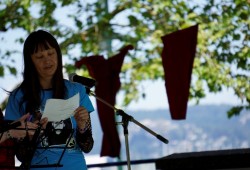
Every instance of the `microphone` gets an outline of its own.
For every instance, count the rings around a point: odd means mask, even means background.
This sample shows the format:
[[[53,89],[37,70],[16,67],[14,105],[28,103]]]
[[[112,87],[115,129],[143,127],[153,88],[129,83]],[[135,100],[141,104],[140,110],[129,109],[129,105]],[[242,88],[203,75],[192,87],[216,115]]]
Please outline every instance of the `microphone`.
[[[77,82],[82,84],[83,85],[88,88],[93,88],[91,87],[95,86],[96,82],[94,79],[89,78],[77,75],[78,74],[73,73],[69,75],[69,80],[73,82]]]
[[[69,75],[69,80],[73,82],[77,82],[80,83],[85,86],[85,87],[87,94],[90,94],[90,90],[94,85],[95,87],[96,81],[93,79],[81,76],[76,75],[78,74],[73,73]]]

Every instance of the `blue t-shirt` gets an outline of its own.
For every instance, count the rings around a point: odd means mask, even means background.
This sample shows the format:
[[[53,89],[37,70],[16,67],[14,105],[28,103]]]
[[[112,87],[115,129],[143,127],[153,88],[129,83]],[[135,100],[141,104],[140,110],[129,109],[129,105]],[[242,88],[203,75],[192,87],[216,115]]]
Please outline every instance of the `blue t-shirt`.
[[[60,130],[55,130],[42,140],[37,149],[32,160],[31,166],[34,165],[50,165],[57,164],[61,157],[60,165],[64,165],[62,167],[58,167],[46,168],[47,169],[79,169],[83,170],[87,169],[85,159],[83,154],[76,142],[75,136],[76,122],[73,116],[67,119],[57,122],[49,122],[47,126],[49,126],[53,129],[62,129]],[[6,108],[5,115],[5,120],[15,120],[19,119],[22,115],[26,114],[25,111],[26,103],[23,103],[20,110],[20,103],[22,99],[23,95],[22,91],[18,90],[11,94]],[[93,106],[86,91],[85,87],[78,83],[67,81],[69,80],[64,80],[65,85],[67,90],[65,99],[72,97],[79,92],[80,97],[79,106],[83,106],[87,109],[89,113],[94,110]],[[41,93],[41,99],[42,103],[40,109],[42,114],[45,106],[46,100],[52,98],[52,90],[43,90]],[[62,157],[63,149],[67,142],[70,148],[67,148]],[[69,129],[74,129],[74,132],[72,136],[72,131],[67,130]],[[38,168],[34,168],[35,170],[40,169]]]

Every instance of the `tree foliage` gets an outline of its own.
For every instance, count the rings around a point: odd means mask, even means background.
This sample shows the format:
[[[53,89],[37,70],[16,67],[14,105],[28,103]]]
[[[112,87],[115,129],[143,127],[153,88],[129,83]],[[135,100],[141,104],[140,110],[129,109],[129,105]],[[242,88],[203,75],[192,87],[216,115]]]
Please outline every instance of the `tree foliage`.
[[[49,1],[37,0],[5,0],[0,2],[0,30],[2,35],[10,30],[20,29],[28,33],[40,28],[48,30],[59,39],[64,56],[70,61],[65,66],[67,72],[75,72],[76,68],[71,64],[76,60],[84,56],[99,54],[109,57],[116,53],[125,45],[130,44],[135,47],[134,51],[129,53],[122,68],[121,78],[122,84],[122,89],[125,93],[124,104],[127,105],[133,100],[138,99],[144,92],[138,90],[139,84],[145,80],[155,80],[164,78],[162,65],[160,55],[163,47],[160,37],[173,32],[199,23],[198,43],[196,57],[194,63],[191,88],[190,89],[190,98],[198,102],[201,98],[205,97],[205,89],[208,88],[209,92],[216,93],[220,92],[224,88],[233,90],[235,94],[247,105],[237,106],[228,112],[230,116],[237,114],[244,108],[249,108],[250,102],[250,80],[249,76],[250,66],[250,52],[249,48],[250,44],[250,5],[248,1],[236,0],[212,0],[208,1],[170,0],[101,0],[95,1],[53,0]],[[14,50],[0,51],[0,75],[2,78],[8,69],[13,74],[17,74],[14,65],[6,64],[6,60],[13,60],[13,53],[17,52]],[[24,37],[16,37],[18,42],[23,43]],[[76,71],[86,74],[86,67]],[[73,53],[76,49],[78,53]]]

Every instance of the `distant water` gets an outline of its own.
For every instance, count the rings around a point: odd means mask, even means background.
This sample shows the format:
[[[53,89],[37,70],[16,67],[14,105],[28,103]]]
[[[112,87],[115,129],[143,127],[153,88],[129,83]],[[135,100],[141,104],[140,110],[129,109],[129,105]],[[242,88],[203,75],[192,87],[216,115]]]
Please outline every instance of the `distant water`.
[[[225,105],[204,105],[200,106],[193,106],[188,108],[187,114],[185,120],[172,120],[170,116],[169,110],[157,110],[149,111],[145,110],[133,111],[124,111],[131,116],[137,121],[151,130],[169,140],[169,144],[165,144],[144,129],[133,122],[129,122],[128,128],[129,132],[129,147],[131,160],[146,159],[152,159],[161,157],[176,153],[202,151],[227,149],[242,148],[246,148],[250,147],[250,137],[249,133],[250,125],[250,111],[244,111],[238,116],[233,117],[229,119],[226,112],[231,108],[231,106]],[[95,112],[91,114],[93,129],[93,134],[95,141],[94,149],[87,155],[98,155],[101,149],[102,133],[97,114]],[[118,125],[122,147],[121,151],[123,160],[126,160],[125,144],[124,140],[123,129],[121,125]],[[118,121],[122,118],[121,117],[117,117]]]

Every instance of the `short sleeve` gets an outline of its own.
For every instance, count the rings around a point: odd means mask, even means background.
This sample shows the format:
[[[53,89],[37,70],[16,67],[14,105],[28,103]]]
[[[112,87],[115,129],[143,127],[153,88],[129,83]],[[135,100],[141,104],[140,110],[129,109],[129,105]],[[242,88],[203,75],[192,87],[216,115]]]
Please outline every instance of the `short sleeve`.
[[[67,98],[73,97],[75,94],[79,93],[80,97],[79,106],[81,106],[85,107],[88,111],[90,113],[95,110],[94,109],[93,106],[88,94],[87,94],[85,86],[84,86],[81,84],[76,82],[72,82],[65,80],[65,84],[67,88]]]
[[[81,106],[85,107],[88,111],[90,114],[93,110],[94,112],[94,109],[91,101],[88,94],[86,93],[86,89],[83,85],[79,85],[80,101],[80,106]]]
[[[5,120],[16,120],[20,118],[24,113],[25,115],[24,110],[22,105],[20,110],[21,93],[22,92],[18,91],[16,92],[12,92],[9,97],[5,112]]]

